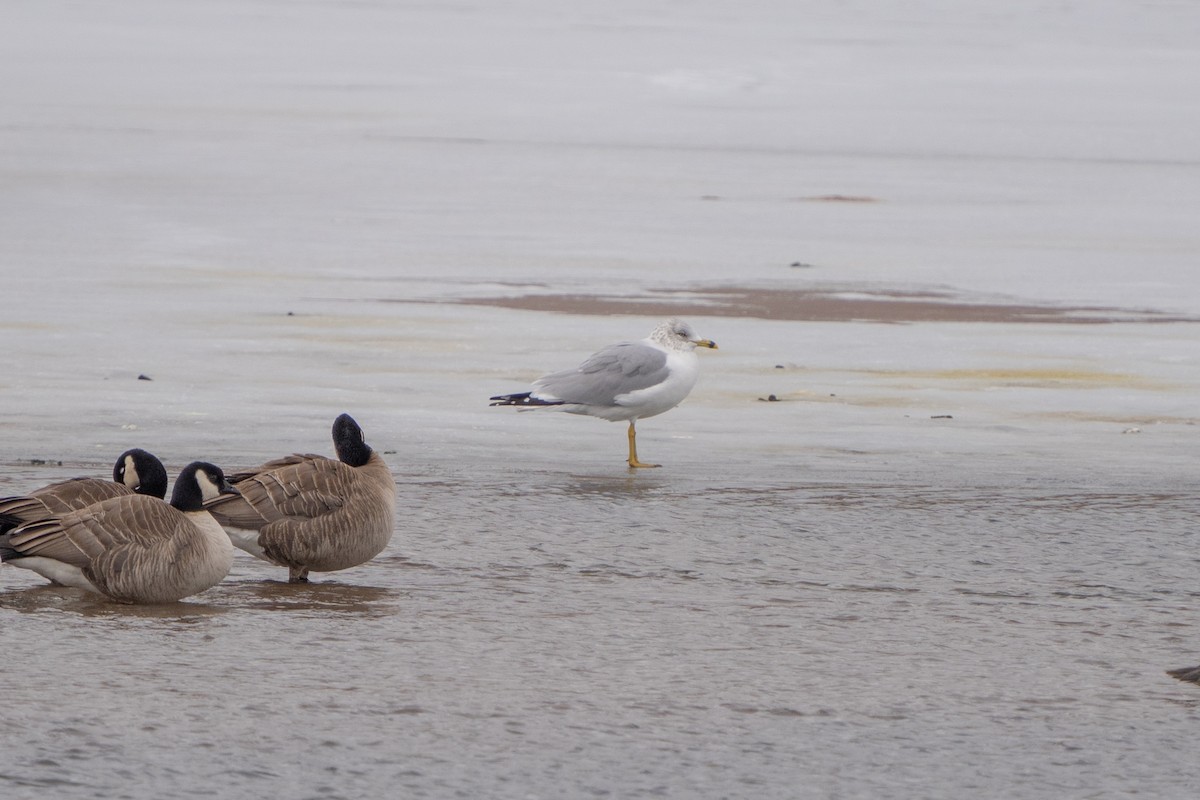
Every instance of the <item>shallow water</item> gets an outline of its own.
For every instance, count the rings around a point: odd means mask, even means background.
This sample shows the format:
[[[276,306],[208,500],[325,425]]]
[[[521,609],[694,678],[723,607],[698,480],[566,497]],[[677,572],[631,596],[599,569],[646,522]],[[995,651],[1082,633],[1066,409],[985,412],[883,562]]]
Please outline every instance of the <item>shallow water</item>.
[[[9,796],[136,796],[188,787],[222,796],[284,791],[302,796],[354,797],[386,790],[413,796],[873,796],[901,793],[928,797],[1172,793],[1196,775],[1181,755],[1200,710],[1200,693],[1168,679],[1162,669],[1199,659],[1191,618],[1197,560],[1186,544],[1198,507],[1189,486],[1127,481],[1058,482],[1051,476],[946,475],[911,464],[904,480],[877,482],[854,470],[809,481],[768,474],[736,461],[644,473],[459,468],[399,481],[405,507],[398,535],[385,558],[307,586],[279,584],[284,572],[241,557],[227,582],[176,607],[132,608],[108,604],[5,570],[3,648],[11,671],[6,710]],[[72,471],[38,469],[39,480]]]
[[[25,3],[0,32],[0,68],[10,116],[1,127],[0,496],[80,474],[106,474],[122,449],[145,446],[175,471],[197,457],[234,469],[292,451],[329,453],[332,418],[349,410],[394,469],[402,501],[394,541],[373,563],[300,586],[241,553],[225,583],[174,606],[126,608],[0,567],[2,797],[15,797],[810,797],[1193,797],[1200,783],[1192,746],[1200,693],[1162,671],[1200,662],[1195,544],[1198,325],[1197,294],[1196,10],[1167,4],[1018,2],[1010,13],[924,4],[785,3],[731,16],[722,5],[597,7],[580,16],[539,1],[521,7],[242,3],[231,5],[126,1],[105,10]],[[722,349],[701,354],[701,382],[682,407],[639,424],[639,453],[664,468],[629,473],[622,424],[486,406],[486,399],[653,327],[652,315],[607,313],[612,299],[689,304],[688,320]],[[696,299],[747,291],[833,299],[827,315],[696,314]],[[858,314],[877,297],[945,299],[949,313],[896,325]],[[546,295],[542,311],[472,303]],[[1008,323],[986,308],[1034,309],[1034,322]],[[1057,324],[1096,307],[1110,323]],[[565,309],[554,297],[603,296]]]

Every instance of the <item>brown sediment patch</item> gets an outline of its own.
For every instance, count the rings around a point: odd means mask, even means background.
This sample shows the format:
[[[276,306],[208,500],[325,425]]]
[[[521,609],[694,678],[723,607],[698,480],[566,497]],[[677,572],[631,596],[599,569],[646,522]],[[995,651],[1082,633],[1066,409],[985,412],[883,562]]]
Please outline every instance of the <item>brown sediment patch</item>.
[[[507,297],[460,298],[450,302],[465,304],[584,315],[705,316],[758,318],[775,320],[847,322],[862,321],[885,323],[937,322],[1088,324],[1200,322],[1200,317],[1164,313],[1153,310],[1090,306],[1056,306],[1015,303],[968,302],[948,292],[834,288],[780,289],[740,287],[721,287],[689,290],[651,290],[640,296],[538,293]]]

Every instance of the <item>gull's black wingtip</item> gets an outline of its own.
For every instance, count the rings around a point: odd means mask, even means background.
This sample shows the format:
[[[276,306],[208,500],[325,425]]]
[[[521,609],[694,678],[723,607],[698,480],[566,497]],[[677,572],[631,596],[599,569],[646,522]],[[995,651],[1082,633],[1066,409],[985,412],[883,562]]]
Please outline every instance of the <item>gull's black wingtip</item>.
[[[489,406],[544,406],[563,405],[562,401],[547,401],[532,397],[532,392],[519,393],[495,396],[489,398],[490,401]]]

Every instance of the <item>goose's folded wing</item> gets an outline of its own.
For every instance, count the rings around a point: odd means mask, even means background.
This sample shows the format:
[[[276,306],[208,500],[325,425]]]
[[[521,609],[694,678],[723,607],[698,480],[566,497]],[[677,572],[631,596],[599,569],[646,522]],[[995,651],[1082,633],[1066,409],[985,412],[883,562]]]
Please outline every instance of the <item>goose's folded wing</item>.
[[[23,526],[7,538],[6,547],[22,557],[44,557],[82,568],[88,563],[89,558],[88,554],[75,545],[67,535],[60,521],[54,517],[34,522]]]
[[[253,468],[227,473],[226,477],[229,482],[236,485],[238,482],[247,480],[263,473],[285,467],[301,464],[312,461],[329,460],[325,456],[314,454],[292,454],[271,460]]]
[[[63,516],[60,520],[66,536],[81,550],[93,558],[123,548],[146,550],[159,546],[178,532],[179,525],[186,524],[186,519],[182,513],[162,500],[140,495],[130,495],[109,500]]]
[[[106,513],[80,516],[66,529],[68,537],[79,547],[89,552],[89,562],[83,569],[84,575],[106,594],[120,598],[137,597],[148,593],[173,592],[172,583],[203,557],[205,535],[187,516],[165,502],[152,498],[136,496],[105,503]]]
[[[205,507],[223,524],[235,527],[254,529],[283,519],[318,517],[342,506],[353,469],[339,461],[322,457],[298,456],[277,460],[276,466],[233,482],[242,495],[219,498]]]
[[[30,497],[39,498],[52,513],[59,514],[82,508],[114,498],[134,494],[133,490],[122,484],[109,480],[87,477],[64,480],[41,488],[30,493]]]
[[[8,546],[23,556],[47,557],[80,567],[114,548],[129,546],[145,548],[172,532],[173,526],[183,515],[160,499],[133,494],[128,494],[59,515],[40,519],[16,528],[8,538]]]

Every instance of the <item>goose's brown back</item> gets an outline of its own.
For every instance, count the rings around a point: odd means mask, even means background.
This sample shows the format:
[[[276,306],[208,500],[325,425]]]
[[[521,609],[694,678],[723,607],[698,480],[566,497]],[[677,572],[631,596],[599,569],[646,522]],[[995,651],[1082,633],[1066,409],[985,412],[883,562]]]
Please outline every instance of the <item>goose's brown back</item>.
[[[163,602],[180,599],[215,584],[227,573],[232,561],[232,547],[207,512],[184,513],[158,498],[129,494],[24,526],[10,538],[10,546],[25,556],[44,556],[78,567],[98,590],[115,599],[131,602]]]
[[[389,469],[379,454],[374,452],[360,468],[318,455],[294,455],[271,461],[255,469],[229,477],[242,496],[223,497],[207,506],[215,518],[225,526],[259,531],[258,542],[268,560],[292,570],[326,572],[355,566],[373,558],[387,546],[394,529],[396,486]]]
[[[10,515],[27,522],[65,514],[101,502],[118,497],[133,495],[134,491],[123,484],[96,478],[83,477],[65,480],[42,487],[24,496],[0,499],[0,515]]]

